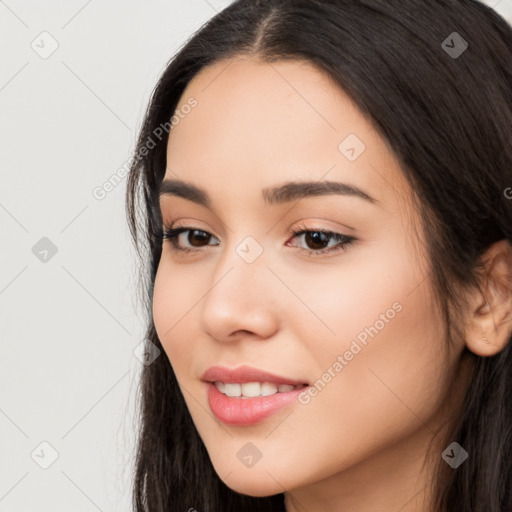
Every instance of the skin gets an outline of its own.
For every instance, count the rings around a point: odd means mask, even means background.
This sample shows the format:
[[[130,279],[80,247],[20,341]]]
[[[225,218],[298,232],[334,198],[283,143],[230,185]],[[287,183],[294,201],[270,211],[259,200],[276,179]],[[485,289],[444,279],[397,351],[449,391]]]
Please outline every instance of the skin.
[[[320,510],[428,512],[428,483],[433,476],[430,464],[423,466],[428,443],[433,439],[435,458],[448,446],[441,435],[458,408],[470,376],[470,364],[462,357],[464,343],[448,344],[440,312],[433,295],[420,220],[411,205],[412,194],[389,147],[344,92],[313,64],[302,61],[263,63],[254,57],[221,61],[201,70],[185,89],[177,110],[192,96],[199,102],[171,131],[168,144],[166,178],[178,178],[205,189],[212,199],[211,210],[181,197],[162,196],[161,206],[164,225],[203,230],[212,235],[209,240],[180,234],[180,246],[198,251],[183,255],[165,239],[154,287],[153,314],[156,330],[174,370],[194,422],[220,478],[234,491],[258,497],[285,492],[287,512]],[[200,379],[205,369],[217,364],[233,368],[245,364],[308,383],[315,383],[351,345],[352,341],[398,301],[402,308],[344,367],[307,405],[296,403],[253,426],[231,426],[218,422],[209,408],[205,384]],[[261,189],[290,181],[339,181],[359,187],[380,202],[376,205],[357,197],[334,195],[314,196],[275,206],[264,204]],[[289,230],[303,226],[354,236],[357,240],[344,249],[311,257],[307,251],[322,248],[301,235],[293,237]],[[471,319],[470,348],[490,356],[500,349],[511,323],[504,312],[502,336],[491,336],[489,316]],[[337,147],[352,132],[367,146],[355,161],[349,161]],[[250,265],[240,257],[235,248],[249,235],[263,248],[263,253]],[[253,442],[263,457],[250,469],[237,458],[237,453],[247,442]],[[481,296],[475,294],[470,306],[476,311],[481,305]],[[480,345],[483,332],[493,344]],[[339,242],[330,238],[330,248]]]

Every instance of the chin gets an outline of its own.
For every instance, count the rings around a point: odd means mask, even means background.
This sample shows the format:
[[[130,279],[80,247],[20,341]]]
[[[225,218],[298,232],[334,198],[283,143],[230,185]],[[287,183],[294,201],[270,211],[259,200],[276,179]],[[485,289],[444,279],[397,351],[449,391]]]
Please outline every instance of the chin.
[[[232,490],[240,494],[247,495],[253,497],[266,497],[278,494],[284,492],[284,485],[278,476],[275,480],[264,468],[256,472],[252,469],[239,470],[233,471],[223,480],[224,484]]]

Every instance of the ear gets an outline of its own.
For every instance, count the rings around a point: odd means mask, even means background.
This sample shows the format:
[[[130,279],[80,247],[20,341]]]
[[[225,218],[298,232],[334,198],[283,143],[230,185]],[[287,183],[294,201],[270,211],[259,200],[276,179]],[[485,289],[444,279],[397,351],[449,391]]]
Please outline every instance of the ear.
[[[470,298],[469,321],[466,332],[466,344],[469,350],[480,356],[486,357],[495,355],[505,348],[510,339],[512,331],[512,245],[506,240],[500,240],[489,247],[482,257],[484,267],[482,289],[484,296],[479,290],[475,290]]]

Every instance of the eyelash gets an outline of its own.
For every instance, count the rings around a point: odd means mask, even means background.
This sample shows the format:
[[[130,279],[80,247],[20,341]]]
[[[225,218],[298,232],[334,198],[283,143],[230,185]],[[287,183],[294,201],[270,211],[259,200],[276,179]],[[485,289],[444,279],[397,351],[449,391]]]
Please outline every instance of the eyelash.
[[[309,233],[323,233],[338,241],[338,244],[331,247],[318,250],[314,250],[298,248],[307,252],[309,257],[316,257],[324,255],[328,253],[343,251],[354,242],[357,238],[323,229],[308,229],[304,224],[295,229],[289,231],[289,235],[293,235],[292,238]],[[172,246],[173,250],[178,251],[183,254],[194,253],[202,249],[194,249],[184,248],[178,246],[178,237],[181,233],[189,231],[197,231],[208,234],[212,236],[209,232],[188,226],[182,226],[175,228],[164,226],[161,235],[161,239],[170,241]]]

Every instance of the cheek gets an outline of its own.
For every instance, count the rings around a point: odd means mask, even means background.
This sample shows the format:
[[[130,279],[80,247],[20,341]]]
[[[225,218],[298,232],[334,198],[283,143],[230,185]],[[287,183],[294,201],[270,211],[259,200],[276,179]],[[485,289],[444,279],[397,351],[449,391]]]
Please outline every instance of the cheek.
[[[366,260],[363,255],[351,273],[348,268],[331,279],[327,289],[331,292],[331,301],[318,299],[315,307],[336,334],[331,336],[322,336],[320,345],[317,341],[309,346],[324,374],[342,356],[343,368],[330,386],[333,402],[337,393],[341,401],[350,403],[351,407],[376,418],[382,413],[382,421],[393,423],[393,418],[399,418],[402,411],[410,420],[415,418],[404,404],[409,402],[419,415],[429,415],[442,398],[449,378],[451,361],[448,357],[442,316],[436,304],[427,272],[417,264],[410,251],[403,248],[397,250],[396,242],[392,247],[383,245]],[[315,297],[322,297],[318,289]],[[311,334],[306,339],[314,340]]]
[[[174,367],[179,370],[179,362],[181,358],[187,355],[187,351],[173,350],[178,343],[182,346],[185,339],[189,347],[197,337],[183,330],[188,325],[187,316],[193,314],[193,306],[197,299],[193,301],[194,285],[190,280],[190,276],[185,277],[185,273],[173,271],[163,257],[157,271],[155,278],[153,293],[152,313],[156,331],[166,353]]]
[[[282,296],[287,308],[282,310],[282,317],[291,332],[290,337],[296,340],[297,347],[305,345],[318,363],[317,371],[325,368],[334,355],[343,353],[350,348],[354,339],[366,353],[370,345],[392,351],[396,347],[403,354],[407,354],[407,347],[417,347],[432,346],[431,342],[425,340],[436,338],[434,344],[441,343],[439,312],[434,309],[427,272],[415,264],[411,253],[403,247],[397,247],[397,234],[390,233],[387,238],[395,243],[382,242],[349,252],[337,264],[304,271],[283,267],[278,273],[286,283],[293,283],[293,291],[300,301],[285,290]],[[392,352],[387,352],[388,359]]]
[[[444,399],[451,374],[451,361],[447,354],[445,336],[441,314],[436,305],[429,280],[425,278],[425,274],[397,255],[387,258],[383,250],[380,265],[373,265],[331,280],[327,289],[331,294],[332,302],[318,300],[314,305],[336,334],[318,336],[318,331],[303,323],[302,339],[308,346],[316,367],[314,386],[317,392],[299,411],[295,419],[300,424],[300,415],[305,413],[303,431],[308,440],[308,452],[323,453],[325,466],[321,471],[334,471],[408,435],[431,419]],[[339,445],[338,439],[350,439],[350,444]]]
[[[329,362],[322,361],[324,374],[320,375],[319,392],[304,409],[309,409],[310,418],[316,418],[308,425],[312,438],[312,449],[326,452],[340,438],[351,440],[351,445],[333,451],[330,461],[333,468],[360,459],[409,435],[431,421],[445,397],[451,367],[445,351],[445,342],[438,313],[429,303],[429,294],[425,284],[419,286],[413,294],[407,295],[393,294],[383,301],[384,307],[368,307],[366,321],[360,324],[347,315],[345,324],[355,335],[345,337],[336,348],[329,351]],[[387,323],[379,318],[393,299],[398,299],[401,307]],[[341,354],[343,362],[334,369],[335,364]],[[318,434],[321,430],[326,439],[320,440]],[[328,369],[337,376],[330,379]],[[328,413],[329,422],[323,423]]]

